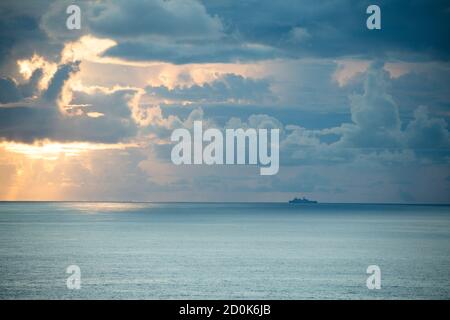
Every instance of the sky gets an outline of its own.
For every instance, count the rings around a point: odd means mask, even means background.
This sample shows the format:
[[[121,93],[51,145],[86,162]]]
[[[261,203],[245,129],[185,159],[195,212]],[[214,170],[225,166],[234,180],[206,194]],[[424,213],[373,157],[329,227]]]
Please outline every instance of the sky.
[[[19,1],[2,0],[0,6],[0,200],[163,201],[286,201],[295,196],[303,196],[323,202],[450,203],[450,87],[450,3],[446,1],[352,1],[348,0],[300,1],[247,0],[237,1],[164,0],[56,1],[37,0]],[[178,128],[191,129],[197,119],[210,128],[276,128],[280,130],[280,169],[277,175],[261,176],[255,165],[175,165],[170,161],[171,133]],[[368,30],[366,7],[375,3],[381,8],[381,30]],[[67,8],[72,3],[81,8],[81,29],[69,30],[66,26]]]

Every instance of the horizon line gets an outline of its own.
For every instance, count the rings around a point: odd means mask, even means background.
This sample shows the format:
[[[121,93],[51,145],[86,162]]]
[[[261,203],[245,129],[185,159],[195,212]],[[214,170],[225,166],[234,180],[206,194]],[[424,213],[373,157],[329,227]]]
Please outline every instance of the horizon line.
[[[26,203],[125,203],[167,204],[222,204],[226,203],[233,204],[289,204],[289,201],[144,201],[122,200],[0,200],[0,203],[15,203],[19,202]],[[331,205],[333,204],[340,205],[345,204],[352,205],[405,205],[428,206],[450,206],[450,203],[423,203],[419,202],[415,203],[397,202],[319,202],[317,203],[307,203],[291,204],[295,206],[302,205],[311,205],[311,206],[323,204]]]

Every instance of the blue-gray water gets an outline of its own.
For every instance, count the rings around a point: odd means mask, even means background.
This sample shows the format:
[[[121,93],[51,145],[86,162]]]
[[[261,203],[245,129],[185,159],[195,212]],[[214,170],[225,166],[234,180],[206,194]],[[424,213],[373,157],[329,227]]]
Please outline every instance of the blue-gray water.
[[[0,299],[42,299],[77,299],[81,298],[146,299],[450,299],[450,207],[438,206],[321,204],[316,205],[261,204],[180,204],[116,203],[0,203]],[[75,264],[81,268],[81,290],[69,290],[66,286],[66,267]],[[378,265],[381,269],[381,290],[369,290],[366,286],[366,270],[369,265]]]

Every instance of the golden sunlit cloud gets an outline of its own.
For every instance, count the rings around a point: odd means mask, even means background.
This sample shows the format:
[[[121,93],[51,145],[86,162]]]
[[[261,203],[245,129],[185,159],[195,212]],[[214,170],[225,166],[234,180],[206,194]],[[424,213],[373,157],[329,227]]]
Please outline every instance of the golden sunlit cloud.
[[[87,115],[88,117],[95,118],[103,117],[104,115],[103,113],[97,112],[88,112]]]
[[[87,35],[82,37],[76,41],[66,43],[63,50],[61,54],[61,63],[65,63],[85,60],[92,61],[101,61],[101,57],[99,55],[117,44],[116,42],[110,39],[103,39],[94,37],[90,35]]]
[[[19,67],[19,71],[23,78],[27,80],[31,77],[34,71],[41,68],[43,73],[38,85],[38,90],[45,90],[48,86],[50,80],[53,76],[57,70],[57,64],[46,60],[44,57],[35,54],[29,59],[18,60],[17,63]]]
[[[337,65],[337,69],[333,75],[333,79],[338,83],[340,87],[344,86],[351,80],[356,76],[365,72],[369,66],[371,62],[370,60],[343,59],[336,61]],[[424,68],[431,66],[433,64],[427,63],[421,63],[399,62],[386,62],[384,65],[384,70],[386,70],[391,78],[398,78],[407,73],[413,71],[411,70],[419,71]]]

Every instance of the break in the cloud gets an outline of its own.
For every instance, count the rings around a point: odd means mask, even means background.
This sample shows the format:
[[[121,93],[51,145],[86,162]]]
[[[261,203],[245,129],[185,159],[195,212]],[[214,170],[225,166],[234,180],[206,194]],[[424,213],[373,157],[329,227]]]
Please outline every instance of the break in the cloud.
[[[82,11],[82,29],[69,31],[65,26],[67,1],[43,1],[21,2],[5,0],[0,3],[2,18],[0,36],[0,199],[150,200],[253,201],[286,200],[300,192],[322,201],[415,202],[449,202],[450,186],[449,85],[448,7],[445,1],[379,2],[382,12],[382,31],[368,31],[365,25],[367,1],[331,1],[176,1],[149,0],[139,1],[79,1]],[[281,132],[281,166],[278,176],[260,177],[255,166],[212,166],[176,167],[170,161],[170,132],[179,127],[192,128],[193,120],[203,120],[205,127],[279,128]]]

